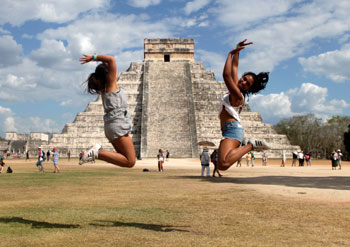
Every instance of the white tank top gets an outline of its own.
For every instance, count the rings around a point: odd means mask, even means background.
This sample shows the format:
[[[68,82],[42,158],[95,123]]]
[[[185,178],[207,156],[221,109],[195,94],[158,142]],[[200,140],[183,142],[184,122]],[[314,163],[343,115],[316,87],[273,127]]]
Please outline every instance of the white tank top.
[[[230,102],[229,96],[231,95],[227,93],[228,94],[223,95],[222,99],[221,100],[221,107],[220,114],[224,108],[225,106],[225,110],[234,118],[238,121],[240,122],[240,120],[239,113],[241,112],[243,105],[237,106],[238,107],[233,107]]]

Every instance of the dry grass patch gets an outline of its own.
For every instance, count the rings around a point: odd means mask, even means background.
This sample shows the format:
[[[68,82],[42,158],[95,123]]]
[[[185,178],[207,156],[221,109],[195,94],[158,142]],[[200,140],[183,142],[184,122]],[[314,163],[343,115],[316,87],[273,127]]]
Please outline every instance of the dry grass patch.
[[[107,166],[89,165],[81,167],[68,164],[62,166],[62,172],[58,174],[49,173],[39,174],[34,167],[19,160],[14,166],[15,174],[1,174],[0,179],[1,194],[0,209],[0,224],[1,246],[181,246],[349,246],[350,205],[346,203],[333,205],[316,201],[307,201],[281,195],[261,193],[250,185],[240,183],[239,179],[229,178],[225,180],[197,177],[199,169],[168,169],[164,173],[152,172],[142,172],[141,168],[123,169]],[[236,175],[244,178],[245,169]]]

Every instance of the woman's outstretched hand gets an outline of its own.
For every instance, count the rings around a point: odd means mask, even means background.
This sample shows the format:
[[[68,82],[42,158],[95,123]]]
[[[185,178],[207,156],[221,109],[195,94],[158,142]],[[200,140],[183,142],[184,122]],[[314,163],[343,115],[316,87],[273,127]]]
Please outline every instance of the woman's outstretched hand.
[[[80,59],[81,64],[85,64],[93,60],[93,55],[92,54],[90,55],[83,54],[83,58],[82,56]]]
[[[246,39],[238,43],[234,49],[229,52],[232,54],[236,53],[245,48],[245,46],[253,44],[253,42],[245,42],[248,40]]]
[[[247,39],[244,40],[238,43],[237,48],[240,47],[242,47],[253,44],[253,42],[250,42],[246,43]]]

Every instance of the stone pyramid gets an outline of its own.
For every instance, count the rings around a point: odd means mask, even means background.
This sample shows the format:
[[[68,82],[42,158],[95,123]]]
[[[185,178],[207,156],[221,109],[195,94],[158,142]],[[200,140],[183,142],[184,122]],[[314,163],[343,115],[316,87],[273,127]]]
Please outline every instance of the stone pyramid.
[[[168,149],[172,157],[198,157],[200,150],[197,142],[204,141],[212,141],[218,148],[221,138],[221,133],[218,115],[221,97],[227,90],[224,82],[216,81],[214,73],[206,70],[201,62],[194,61],[194,39],[145,39],[145,60],[141,62],[132,62],[127,71],[121,73],[118,82],[128,93],[128,104],[133,124],[131,135],[135,146],[135,150],[138,157],[156,157],[159,149]],[[84,112],[79,112],[72,123],[67,123],[60,134],[54,134],[47,148],[57,146],[63,155],[69,150],[74,157],[96,143],[101,143],[104,149],[113,150],[112,146],[104,136],[103,107],[99,96],[96,101],[89,103]],[[245,137],[253,137],[267,140],[273,148],[267,152],[269,158],[279,158],[284,150],[289,157],[293,151],[299,151],[299,146],[291,146],[286,136],[277,134],[270,124],[265,124],[259,113],[250,111],[249,106],[246,106],[241,114],[241,121],[245,131]]]

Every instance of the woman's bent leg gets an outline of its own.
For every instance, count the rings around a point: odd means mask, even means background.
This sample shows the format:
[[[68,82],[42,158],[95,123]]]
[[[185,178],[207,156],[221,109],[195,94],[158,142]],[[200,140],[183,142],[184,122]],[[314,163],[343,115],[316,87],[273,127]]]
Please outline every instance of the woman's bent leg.
[[[245,154],[253,149],[252,143],[244,146],[240,146],[240,142],[238,140],[232,139],[227,139],[229,138],[225,139],[220,142],[219,151],[219,156],[218,169],[221,170],[226,170],[231,166]]]
[[[129,167],[129,168],[133,167],[136,162],[136,158],[134,146],[131,138],[129,135],[125,135],[114,140],[112,143],[113,146],[117,152],[118,153],[104,150],[99,150],[98,155],[98,159],[123,167]]]

